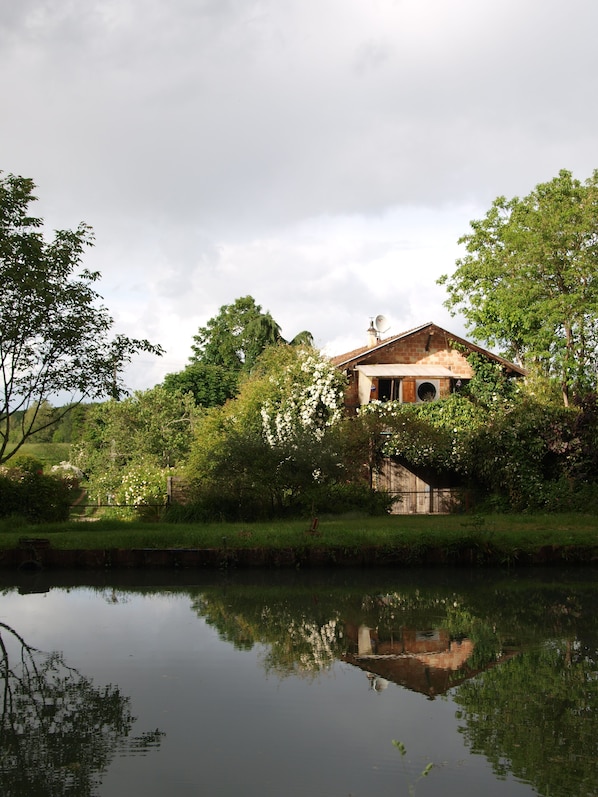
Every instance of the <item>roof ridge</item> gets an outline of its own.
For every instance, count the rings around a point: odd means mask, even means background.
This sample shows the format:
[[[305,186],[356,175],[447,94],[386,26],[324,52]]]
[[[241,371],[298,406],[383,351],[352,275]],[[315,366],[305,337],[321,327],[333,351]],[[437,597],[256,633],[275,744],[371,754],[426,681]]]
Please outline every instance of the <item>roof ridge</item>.
[[[402,332],[380,340],[374,346],[365,345],[333,357],[329,358],[331,363],[337,367],[341,367],[357,359],[363,355],[375,352],[391,343],[419,332],[428,327],[433,327],[474,351],[490,357],[505,366],[519,372],[522,376],[527,373],[525,369],[501,356],[490,351],[440,326],[433,322],[427,322]]]

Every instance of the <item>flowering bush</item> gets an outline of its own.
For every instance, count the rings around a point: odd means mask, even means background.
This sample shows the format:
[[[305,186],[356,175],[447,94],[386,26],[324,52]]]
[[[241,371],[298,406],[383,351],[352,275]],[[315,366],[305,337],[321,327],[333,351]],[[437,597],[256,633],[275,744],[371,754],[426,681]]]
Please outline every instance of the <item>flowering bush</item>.
[[[130,466],[123,472],[121,482],[116,491],[115,498],[116,504],[135,508],[136,514],[143,519],[159,519],[166,502],[166,484],[169,471],[149,462],[141,462]]]
[[[313,488],[342,477],[338,436],[343,404],[343,376],[314,350],[280,345],[271,347],[263,354],[251,375],[241,384],[239,396],[223,407],[206,412],[195,426],[195,441],[189,461],[188,476],[193,485],[194,500],[208,510],[211,516],[238,517],[246,520],[283,514],[301,507],[301,497]]]
[[[123,467],[113,467],[98,473],[93,473],[88,483],[87,492],[89,499],[99,505],[114,507],[108,512],[113,516],[125,519],[135,517],[150,520],[159,519],[166,503],[167,478],[172,472],[167,468],[162,468],[148,460],[142,460]]]
[[[387,456],[398,456],[414,467],[430,467],[441,472],[470,473],[470,449],[472,436],[486,421],[488,412],[457,393],[440,401],[417,404],[385,403],[374,402],[361,408],[361,413],[365,415],[376,415],[386,426],[385,441],[382,452]]]
[[[270,447],[292,443],[300,437],[304,438],[306,433],[318,440],[322,439],[326,430],[339,421],[342,415],[343,401],[343,383],[338,371],[328,362],[310,350],[303,349],[298,352],[296,360],[284,370],[271,375],[272,396],[264,401],[260,409],[263,436]]]

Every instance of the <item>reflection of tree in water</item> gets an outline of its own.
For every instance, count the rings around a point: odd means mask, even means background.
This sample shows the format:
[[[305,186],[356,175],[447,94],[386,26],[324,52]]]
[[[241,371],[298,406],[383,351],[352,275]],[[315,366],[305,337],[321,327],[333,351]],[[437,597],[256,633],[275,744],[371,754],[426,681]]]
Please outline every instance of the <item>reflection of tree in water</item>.
[[[272,595],[270,599],[265,600],[256,593],[255,600],[248,600],[248,595],[244,592],[239,595],[240,601],[231,602],[232,596],[230,592],[223,596],[212,592],[202,594],[193,604],[194,608],[211,625],[217,629],[222,639],[232,643],[237,649],[250,649],[256,644],[268,646],[263,661],[266,671],[283,676],[294,674],[309,676],[330,668],[342,653],[342,625],[339,621],[338,611],[315,599],[306,603],[302,593],[298,601],[293,600],[293,596]]]
[[[598,792],[598,777],[596,769],[598,758],[598,648],[574,638],[559,641],[550,641],[458,687],[453,700],[463,708],[457,715],[463,723],[460,729],[473,752],[487,756],[499,778],[509,773],[533,785],[539,794],[555,797],[594,797]]]
[[[455,594],[435,593],[423,595],[416,591],[369,593],[344,589],[302,591],[229,586],[224,590],[207,588],[194,600],[193,607],[211,625],[217,629],[221,637],[240,649],[251,649],[256,643],[266,646],[264,665],[266,670],[282,675],[312,675],[332,667],[336,660],[340,660],[351,647],[351,630],[362,625],[374,629],[377,639],[400,639],[406,625],[422,629],[441,627],[446,629],[451,638],[471,637],[474,642],[475,666],[481,667],[499,657],[500,641],[489,624],[461,609],[461,602]]]
[[[116,751],[125,748],[130,752],[145,750],[160,743],[161,732],[157,730],[128,740],[135,719],[130,712],[130,699],[122,695],[117,687],[110,685],[98,689],[76,670],[67,666],[59,653],[43,653],[29,646],[17,632],[4,623],[0,624],[0,793],[5,797],[88,797],[93,794]]]

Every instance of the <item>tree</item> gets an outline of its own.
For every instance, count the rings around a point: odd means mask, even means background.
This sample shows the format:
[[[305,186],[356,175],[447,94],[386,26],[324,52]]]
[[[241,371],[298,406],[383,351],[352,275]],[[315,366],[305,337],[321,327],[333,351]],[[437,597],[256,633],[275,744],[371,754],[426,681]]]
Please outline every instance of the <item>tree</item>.
[[[312,349],[281,345],[265,349],[251,374],[241,383],[239,396],[224,407],[212,409],[200,418],[195,428],[195,439],[188,463],[188,476],[194,487],[198,503],[209,504],[209,511],[231,517],[239,516],[245,519],[295,510],[311,489],[342,476],[337,431],[342,416],[343,386],[341,373]]]
[[[82,223],[77,229],[56,231],[52,240],[46,241],[41,230],[43,221],[29,214],[35,186],[31,179],[10,175],[4,177],[0,174],[0,394],[0,464],[10,458],[30,436],[55,423],[76,404],[83,400],[122,395],[124,388],[121,378],[122,367],[137,353],[143,351],[159,355],[163,350],[145,340],[130,339],[122,335],[109,338],[112,320],[93,286],[101,274],[81,268],[84,250],[93,244],[92,229]],[[40,413],[52,395],[67,393],[73,399],[59,411],[43,420]]]
[[[41,443],[51,442],[56,423],[55,419],[56,411],[52,406],[49,401],[45,400],[39,405],[36,403],[30,406],[26,413],[25,422],[26,426],[31,426],[32,430],[31,438],[32,442]],[[36,420],[32,423],[33,417]]]
[[[449,297],[445,304],[451,310],[459,309],[465,316],[473,338],[504,348],[506,356],[558,382],[565,405],[569,405],[570,397],[595,388],[597,383],[598,309],[598,170],[583,184],[569,172],[563,169],[552,181],[539,185],[525,198],[497,198],[483,220],[470,222],[472,231],[459,240],[468,253],[458,261],[453,276],[443,275],[438,282],[447,286]]]
[[[105,502],[108,494],[118,503],[129,504],[159,503],[159,495],[165,496],[167,474],[186,457],[192,440],[192,429],[199,412],[191,395],[167,390],[160,385],[149,390],[136,392],[122,401],[111,400],[95,406],[89,411],[79,442],[73,446],[73,462],[88,476],[88,493],[91,498]],[[131,500],[134,492],[139,500]]]
[[[191,393],[197,406],[208,408],[222,405],[229,399],[234,397],[238,391],[238,372],[232,371],[221,365],[210,364],[196,362],[188,365],[183,371],[169,374],[164,379],[163,386],[166,391],[185,394]]]
[[[268,311],[265,314],[252,296],[237,298],[233,304],[222,306],[217,315],[209,320],[205,327],[200,328],[194,338],[192,363],[221,366],[235,373],[251,371],[261,353],[268,346],[286,342],[281,334],[281,328]],[[292,345],[310,345],[313,341],[311,334],[305,330],[293,338]]]

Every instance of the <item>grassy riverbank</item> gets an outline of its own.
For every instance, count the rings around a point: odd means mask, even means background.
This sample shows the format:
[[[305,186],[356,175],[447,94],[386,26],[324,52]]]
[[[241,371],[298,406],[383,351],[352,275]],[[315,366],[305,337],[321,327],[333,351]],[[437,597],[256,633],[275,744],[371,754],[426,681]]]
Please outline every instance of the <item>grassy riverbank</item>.
[[[467,546],[486,548],[510,556],[515,552],[533,552],[545,546],[595,548],[598,552],[598,517],[594,515],[572,514],[545,515],[404,516],[324,518],[319,521],[316,534],[310,531],[311,522],[303,520],[281,521],[245,524],[239,523],[173,524],[132,522],[108,520],[31,525],[4,520],[0,525],[0,550],[18,547],[21,537],[47,538],[52,548],[59,550],[154,549],[234,549],[259,548],[272,550],[316,548],[352,549],[375,548],[386,550],[397,548],[419,550],[426,548],[451,549]]]

